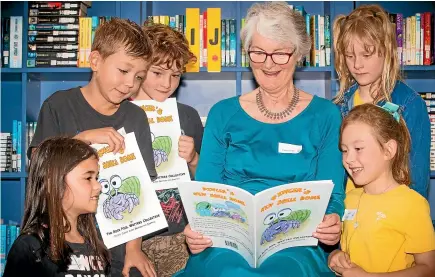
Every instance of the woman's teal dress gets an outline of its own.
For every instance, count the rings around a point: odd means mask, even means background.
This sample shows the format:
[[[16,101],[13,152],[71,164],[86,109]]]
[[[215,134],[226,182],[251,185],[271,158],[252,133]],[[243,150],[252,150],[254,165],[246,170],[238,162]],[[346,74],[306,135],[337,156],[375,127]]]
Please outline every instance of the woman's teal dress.
[[[243,110],[237,97],[224,100],[216,104],[210,111],[205,130],[200,158],[196,173],[196,180],[227,184],[242,188],[254,194],[268,188],[287,183],[312,180],[333,180],[335,185],[326,214],[337,213],[341,218],[344,208],[344,171],[341,160],[341,154],[338,147],[341,118],[340,112],[334,104],[325,99],[314,96],[307,108],[294,118],[284,123],[274,124],[263,123],[254,119]],[[254,269],[238,254],[232,251],[220,248],[209,248],[199,254],[191,256],[184,271],[177,276],[195,277],[270,276],[293,276],[297,277],[334,276],[327,266],[327,256],[321,246],[314,247],[301,247],[289,248],[276,253],[270,257],[258,268]],[[296,154],[278,152],[278,143],[301,145],[303,150]]]

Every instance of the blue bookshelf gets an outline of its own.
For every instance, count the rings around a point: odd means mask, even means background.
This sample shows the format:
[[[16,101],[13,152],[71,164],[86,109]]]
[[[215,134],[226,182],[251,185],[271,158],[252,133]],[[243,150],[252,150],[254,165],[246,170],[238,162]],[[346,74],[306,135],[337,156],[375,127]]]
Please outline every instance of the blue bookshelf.
[[[23,64],[21,69],[1,68],[1,132],[11,132],[13,119],[28,121],[37,121],[39,110],[45,99],[58,90],[84,85],[90,80],[91,72],[89,68],[62,67],[58,68],[26,68],[26,59],[23,58]],[[177,94],[179,101],[190,105],[197,109],[201,116],[207,116],[209,109],[217,102],[225,98],[241,95],[251,90],[255,85],[250,68],[241,67],[241,51],[236,51],[236,67],[223,67],[222,72],[214,73],[209,73],[206,68],[201,68],[199,73],[188,73],[184,75]],[[88,9],[88,16],[114,16],[130,19],[141,25],[150,15],[168,15],[185,14],[185,8],[200,8],[201,13],[210,7],[221,8],[221,19],[236,19],[237,23],[236,33],[240,33],[240,23],[253,1],[242,2],[200,1],[92,1],[92,7]],[[292,6],[303,5],[305,10],[311,14],[325,14],[330,15],[332,24],[335,17],[339,14],[348,14],[358,5],[370,3],[377,3],[383,6],[387,11],[395,13],[402,13],[406,16],[419,12],[426,11],[435,12],[435,6],[429,2],[362,2],[344,1],[340,2],[300,1],[288,1]],[[295,82],[298,87],[322,97],[330,99],[336,94],[338,88],[336,72],[333,65],[326,67],[301,67],[296,69]],[[19,222],[23,213],[25,184],[27,175],[24,171],[17,173],[2,173],[0,177],[1,181],[0,185],[2,217]],[[435,65],[430,66],[403,66],[403,70],[405,81],[418,92],[435,92]],[[23,56],[27,58],[27,43],[28,2],[13,1],[15,2],[2,2],[1,9],[1,16],[23,16]],[[432,189],[432,208],[435,215],[435,189]],[[25,145],[25,130],[22,129],[22,145]],[[431,172],[432,183],[435,187],[435,172]],[[22,155],[22,168],[25,168],[25,155]],[[240,49],[241,42],[238,38],[236,48]],[[334,62],[333,52],[330,62]]]
[[[0,175],[1,179],[15,179],[26,178],[27,176],[27,172],[1,172]]]

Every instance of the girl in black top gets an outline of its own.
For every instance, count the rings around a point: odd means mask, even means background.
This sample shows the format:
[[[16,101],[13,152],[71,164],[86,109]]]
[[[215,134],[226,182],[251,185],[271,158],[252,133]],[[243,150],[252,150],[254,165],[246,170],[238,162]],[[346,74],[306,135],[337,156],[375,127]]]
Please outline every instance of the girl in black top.
[[[49,276],[61,277],[94,276],[108,276],[110,268],[108,251],[98,238],[93,215],[96,211],[101,187],[97,180],[98,174],[98,155],[89,145],[79,140],[61,137],[48,139],[40,144],[32,156],[27,188],[24,217],[21,234],[14,243],[8,255],[5,269],[4,277]]]

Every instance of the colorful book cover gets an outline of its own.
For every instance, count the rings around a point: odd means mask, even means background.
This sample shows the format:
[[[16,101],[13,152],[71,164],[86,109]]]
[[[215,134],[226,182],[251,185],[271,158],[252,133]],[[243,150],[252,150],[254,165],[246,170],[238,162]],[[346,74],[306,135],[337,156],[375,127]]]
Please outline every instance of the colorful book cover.
[[[178,142],[180,135],[184,133],[180,126],[176,98],[169,98],[163,102],[159,102],[152,100],[131,101],[140,107],[146,112],[151,130],[152,141],[152,145],[154,156],[155,165],[158,175],[157,179],[153,182],[155,190],[169,189],[177,187],[176,182],[181,181],[190,181],[190,173],[186,161],[178,155]]]
[[[199,8],[186,8],[186,30],[185,35],[189,43],[190,49],[193,54],[197,57],[197,62],[191,62],[186,65],[186,72],[199,72],[200,66],[200,35],[199,16],[200,12]]]
[[[169,227],[166,220],[154,189],[135,137],[135,133],[129,133],[124,136],[125,149],[115,154],[109,150],[109,146],[104,144],[93,144],[92,147],[97,151],[99,158],[99,181],[102,187],[102,193],[100,194],[96,217],[103,241],[108,249],[135,239],[163,229]]]
[[[195,182],[178,182],[180,194],[191,229],[211,238],[214,247],[219,247],[229,249],[238,253],[253,267],[258,267],[271,255],[286,248],[300,246],[317,246],[318,240],[312,236],[318,225],[322,222],[334,185],[331,181],[315,181],[295,183],[278,186],[268,189],[254,195],[240,188],[215,183]]]

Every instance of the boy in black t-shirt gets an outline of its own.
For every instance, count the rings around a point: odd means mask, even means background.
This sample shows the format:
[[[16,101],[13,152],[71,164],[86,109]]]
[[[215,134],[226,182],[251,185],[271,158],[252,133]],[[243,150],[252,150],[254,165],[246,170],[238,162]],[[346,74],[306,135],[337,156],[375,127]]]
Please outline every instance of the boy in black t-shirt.
[[[125,100],[138,91],[146,75],[148,64],[152,54],[152,50],[149,39],[137,24],[128,20],[114,18],[100,26],[96,31],[91,53],[89,58],[92,71],[92,78],[86,86],[56,92],[43,103],[39,116],[36,131],[28,152],[29,157],[33,149],[43,140],[52,136],[67,135],[91,144],[96,143],[108,144],[113,152],[117,152],[124,146],[123,138],[116,130],[124,127],[127,133],[134,132],[145,163],[152,180],[157,177],[153,157],[150,130],[146,114],[137,106]],[[127,274],[131,267],[135,267],[145,276],[155,276],[155,272],[149,261],[141,250],[141,237],[120,246],[111,249],[112,259],[112,276],[122,276],[121,271]],[[142,275],[134,270],[130,273],[130,277]]]

